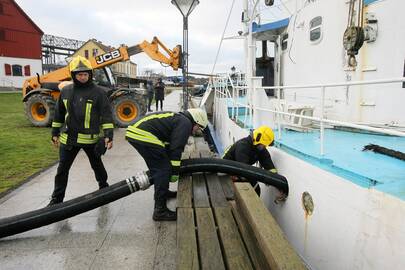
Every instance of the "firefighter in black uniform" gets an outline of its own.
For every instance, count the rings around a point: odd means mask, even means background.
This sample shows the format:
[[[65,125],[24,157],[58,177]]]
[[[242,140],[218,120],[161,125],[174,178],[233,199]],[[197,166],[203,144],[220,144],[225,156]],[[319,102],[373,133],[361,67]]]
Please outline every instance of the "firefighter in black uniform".
[[[274,139],[274,134],[271,128],[266,126],[261,126],[253,131],[251,135],[241,139],[236,142],[225,151],[223,158],[226,159],[240,162],[246,164],[252,165],[258,161],[259,161],[261,167],[273,173],[277,173],[276,169],[269,153],[266,148],[271,145],[273,145]],[[253,180],[249,181],[259,197],[261,191],[259,185],[257,181]],[[238,181],[242,181],[241,179],[237,179],[233,178],[233,180]]]
[[[111,149],[113,137],[113,128],[110,104],[107,96],[104,90],[93,83],[92,77],[93,73],[91,64],[86,58],[79,56],[70,61],[69,68],[74,83],[64,87],[57,102],[55,110],[55,116],[52,125],[52,140],[55,146],[59,146],[59,164],[55,178],[55,186],[49,206],[63,202],[64,197],[67,184],[69,171],[74,160],[80,150],[83,149],[88,157],[100,189],[108,186],[107,179],[107,173],[101,159],[101,152],[105,152],[105,149]],[[104,135],[100,137],[100,126]]]
[[[126,138],[129,142],[139,153],[144,159],[149,169],[150,175],[153,182],[155,191],[154,194],[155,205],[153,215],[153,220],[158,221],[171,221],[177,218],[176,212],[172,211],[167,208],[166,202],[169,197],[176,197],[176,192],[169,192],[169,182],[176,182],[179,178],[179,171],[182,153],[190,135],[195,133],[201,129],[205,129],[208,124],[207,113],[201,109],[188,109],[187,111],[178,113],[172,112],[162,112],[150,114],[142,118],[132,125],[127,128]]]

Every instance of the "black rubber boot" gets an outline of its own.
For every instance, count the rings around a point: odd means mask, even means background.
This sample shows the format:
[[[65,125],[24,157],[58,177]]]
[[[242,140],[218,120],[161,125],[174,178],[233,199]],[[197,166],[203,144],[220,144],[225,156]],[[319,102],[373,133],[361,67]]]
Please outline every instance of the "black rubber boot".
[[[103,189],[104,188],[109,187],[109,184],[106,182],[102,183],[99,183],[99,189]]]
[[[158,200],[160,201],[155,201],[155,205],[153,215],[153,220],[156,221],[175,221],[177,218],[177,213],[168,209],[166,205],[166,200]]]
[[[167,194],[167,198],[169,199],[178,197],[177,196],[177,191],[172,191],[168,190]]]

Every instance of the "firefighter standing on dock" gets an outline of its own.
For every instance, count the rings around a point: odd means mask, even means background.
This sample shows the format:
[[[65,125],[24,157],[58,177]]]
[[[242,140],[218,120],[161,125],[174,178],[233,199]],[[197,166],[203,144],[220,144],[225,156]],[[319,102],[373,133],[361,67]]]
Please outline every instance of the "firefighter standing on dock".
[[[240,162],[245,164],[252,165],[259,161],[261,167],[273,173],[278,173],[271,158],[270,154],[267,149],[267,147],[273,145],[274,139],[274,132],[270,127],[266,126],[261,126],[253,131],[250,135],[237,141],[224,152],[223,158],[226,159]],[[261,191],[258,181],[251,180],[249,181],[259,197]],[[233,177],[233,181],[242,181],[244,180],[238,179]]]
[[[195,134],[198,130],[206,128],[208,124],[207,113],[201,109],[188,109],[187,111],[178,113],[172,112],[163,112],[153,113],[143,117],[134,124],[127,128],[126,138],[129,142],[139,153],[144,159],[149,169],[151,181],[154,185],[154,197],[155,203],[153,215],[153,220],[158,221],[174,221],[177,217],[176,212],[169,210],[166,204],[167,199],[176,196],[176,192],[169,191],[169,182],[176,182],[179,178],[179,171],[182,153],[190,135]]]
[[[108,186],[107,179],[107,174],[102,161],[100,152],[104,152],[112,147],[113,133],[113,128],[110,104],[107,96],[103,89],[94,84],[92,78],[93,72],[91,64],[85,57],[77,56],[70,62],[69,67],[73,81],[73,84],[64,87],[60,95],[55,108],[55,116],[52,125],[52,141],[55,146],[59,146],[59,164],[55,178],[55,186],[49,206],[63,202],[68,179],[69,170],[80,149],[83,149],[88,157],[97,180],[100,189]],[[104,136],[99,138],[100,130],[100,126],[103,130]]]

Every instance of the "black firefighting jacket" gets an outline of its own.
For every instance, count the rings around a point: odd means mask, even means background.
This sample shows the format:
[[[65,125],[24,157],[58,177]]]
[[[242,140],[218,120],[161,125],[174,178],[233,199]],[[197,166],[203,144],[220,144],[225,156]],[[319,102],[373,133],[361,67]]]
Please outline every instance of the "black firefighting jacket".
[[[189,137],[192,133],[193,121],[191,117],[188,113],[159,112],[145,116],[132,125],[127,128],[126,139],[129,141],[148,145],[152,147],[159,147],[166,148],[174,171],[176,171],[180,167],[181,155],[187,142]]]
[[[261,151],[253,144],[253,140],[250,135],[241,139],[236,142],[228,149],[224,152],[223,158],[226,159],[240,162],[246,164],[252,165],[258,161],[259,161],[261,167],[262,167],[266,170],[276,169],[268,151],[265,147]]]
[[[57,102],[55,109],[55,116],[52,125],[52,136],[59,136],[60,143],[67,145],[83,146],[97,143],[98,139],[102,136],[100,128],[102,129],[106,138],[113,139],[113,127],[110,103],[104,90],[92,82],[87,86],[75,86],[74,84],[64,87]]]

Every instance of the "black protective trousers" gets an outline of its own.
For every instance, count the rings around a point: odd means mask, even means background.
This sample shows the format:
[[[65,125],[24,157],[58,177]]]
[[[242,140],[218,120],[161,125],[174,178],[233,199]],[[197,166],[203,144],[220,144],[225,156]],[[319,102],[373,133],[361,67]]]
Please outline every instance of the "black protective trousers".
[[[156,146],[156,147],[130,141],[129,143],[138,151],[145,161],[148,167],[154,186],[154,197],[155,201],[166,201],[169,188],[170,179],[172,172],[172,168],[169,156],[165,148]]]
[[[52,195],[52,199],[57,201],[62,202],[64,198],[68,180],[69,171],[80,149],[84,150],[89,160],[99,186],[103,186],[106,184],[108,176],[105,168],[101,159],[101,157],[97,157],[94,150],[95,144],[83,147],[75,146],[68,146],[61,143],[59,150],[59,164],[55,178],[54,190]]]
[[[160,110],[163,111],[163,100],[156,100],[156,111],[158,111],[158,104],[160,101]]]
[[[154,93],[148,93],[147,101],[148,107],[148,111],[152,111],[151,108],[152,101],[154,96]]]

